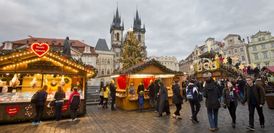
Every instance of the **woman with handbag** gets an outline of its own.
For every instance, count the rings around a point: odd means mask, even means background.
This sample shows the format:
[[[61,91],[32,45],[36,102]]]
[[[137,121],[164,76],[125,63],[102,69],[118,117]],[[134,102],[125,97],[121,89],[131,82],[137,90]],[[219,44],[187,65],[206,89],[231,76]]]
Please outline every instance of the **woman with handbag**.
[[[63,102],[64,104],[65,93],[60,85],[59,87],[58,85],[58,89],[57,92],[56,92],[54,97],[55,101],[55,115],[56,121],[59,121],[61,119],[62,113],[61,115],[62,110]]]

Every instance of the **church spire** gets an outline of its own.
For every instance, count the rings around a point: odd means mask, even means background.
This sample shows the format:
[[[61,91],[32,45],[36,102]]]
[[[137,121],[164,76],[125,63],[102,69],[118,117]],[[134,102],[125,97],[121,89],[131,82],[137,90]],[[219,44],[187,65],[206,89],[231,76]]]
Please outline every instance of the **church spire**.
[[[145,32],[145,28],[144,27],[142,28],[141,24],[142,26],[141,18],[139,16],[138,9],[136,9],[136,15],[134,19],[133,28],[134,31]]]
[[[118,6],[117,4],[116,12],[113,18],[113,21],[111,25],[110,31],[111,33],[113,29],[117,29],[122,30],[125,28],[123,27],[125,26],[121,25],[121,18],[119,14]]]

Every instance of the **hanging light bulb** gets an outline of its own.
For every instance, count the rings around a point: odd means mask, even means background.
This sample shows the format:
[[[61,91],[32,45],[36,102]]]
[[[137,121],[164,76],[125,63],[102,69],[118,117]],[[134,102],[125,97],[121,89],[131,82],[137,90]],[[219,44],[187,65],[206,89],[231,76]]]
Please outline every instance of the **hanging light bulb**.
[[[10,82],[10,86],[14,87],[19,85],[20,83],[20,81],[18,79],[17,74],[14,74],[14,75],[11,81]]]

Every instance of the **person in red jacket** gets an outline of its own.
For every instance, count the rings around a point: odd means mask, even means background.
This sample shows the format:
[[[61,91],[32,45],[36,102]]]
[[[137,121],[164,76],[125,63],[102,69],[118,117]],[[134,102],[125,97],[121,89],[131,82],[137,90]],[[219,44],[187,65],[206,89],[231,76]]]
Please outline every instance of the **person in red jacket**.
[[[71,121],[79,120],[75,117],[77,117],[77,111],[80,105],[80,94],[78,93],[78,89],[79,88],[75,87],[74,86],[73,91],[69,98],[69,102],[68,100],[70,107],[70,111],[72,120]]]

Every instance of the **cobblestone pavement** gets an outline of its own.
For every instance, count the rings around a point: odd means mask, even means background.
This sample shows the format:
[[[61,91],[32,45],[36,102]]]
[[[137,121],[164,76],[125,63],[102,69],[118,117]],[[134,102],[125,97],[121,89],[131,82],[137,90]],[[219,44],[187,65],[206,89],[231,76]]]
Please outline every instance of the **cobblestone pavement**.
[[[79,118],[82,120],[74,122],[71,122],[67,119],[61,121],[57,123],[54,121],[44,121],[41,125],[37,126],[32,126],[31,123],[24,123],[18,124],[4,125],[0,126],[0,132],[3,133],[79,133],[88,133],[86,132],[95,133],[120,133],[127,132],[150,133],[172,133],[181,132],[194,133],[205,133],[210,132],[208,129],[208,121],[206,111],[204,104],[202,104],[201,110],[198,116],[200,123],[194,124],[189,120],[190,116],[190,108],[188,103],[184,103],[181,113],[182,117],[182,120],[178,120],[174,119],[169,116],[157,117],[157,113],[153,111],[138,112],[136,111],[123,111],[119,110],[115,111],[110,111],[110,109],[103,110],[103,109],[96,106],[87,106],[87,112],[88,112],[86,116]],[[237,109],[237,124],[235,130],[231,126],[231,119],[227,109],[220,108],[219,113],[219,130],[216,132],[225,133],[229,133],[252,132],[245,129],[248,124],[248,115],[247,106],[239,105]],[[257,112],[255,115],[255,132],[262,132],[260,133],[272,132],[273,133],[274,129],[274,110],[270,110],[265,105],[264,109],[264,113],[266,121],[265,128],[261,129],[259,126],[259,122]],[[173,105],[171,108],[171,112],[175,112],[175,108]]]

